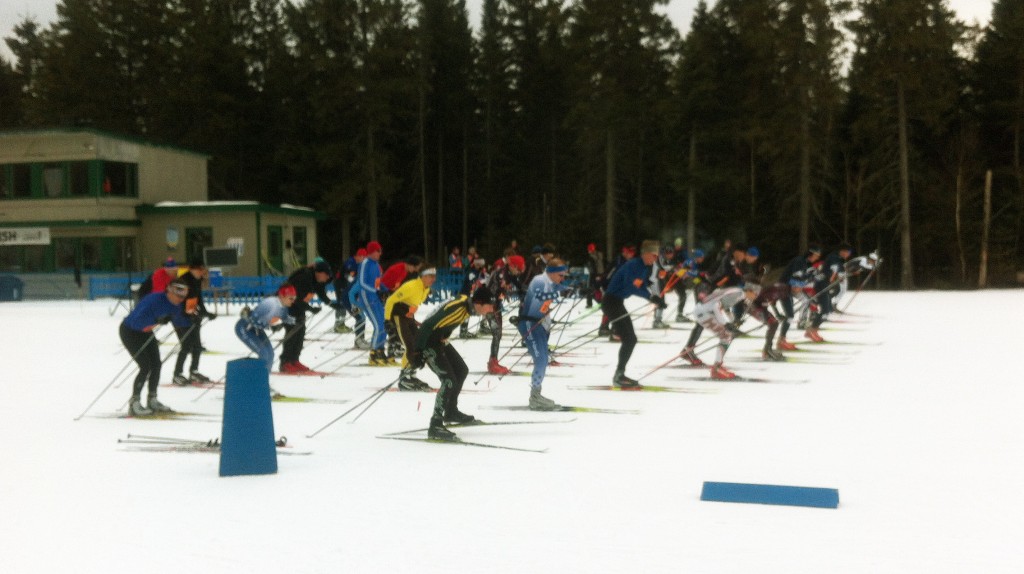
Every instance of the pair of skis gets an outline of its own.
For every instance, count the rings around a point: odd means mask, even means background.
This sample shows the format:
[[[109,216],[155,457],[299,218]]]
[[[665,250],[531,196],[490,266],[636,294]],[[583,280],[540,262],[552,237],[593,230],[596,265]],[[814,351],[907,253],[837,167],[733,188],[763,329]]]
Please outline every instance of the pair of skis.
[[[119,444],[126,445],[122,450],[140,452],[181,452],[204,453],[219,453],[221,449],[221,443],[219,438],[214,438],[206,441],[168,437],[128,434],[126,438],[117,440]],[[275,445],[279,454],[290,455],[310,455],[313,451],[301,450],[295,450],[288,442],[287,437],[283,436],[275,441]]]

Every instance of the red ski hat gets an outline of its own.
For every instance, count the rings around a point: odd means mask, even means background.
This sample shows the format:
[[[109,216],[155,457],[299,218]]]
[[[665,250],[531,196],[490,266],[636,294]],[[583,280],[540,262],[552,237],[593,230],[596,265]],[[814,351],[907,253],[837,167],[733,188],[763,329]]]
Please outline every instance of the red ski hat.
[[[513,255],[508,257],[508,264],[513,267],[521,271],[525,270],[525,260],[522,256],[518,255]]]
[[[281,297],[295,297],[297,293],[294,286],[286,283],[279,288],[276,294]]]
[[[367,250],[364,248],[360,248],[356,251],[355,256],[358,257],[366,257],[367,255]]]
[[[380,243],[376,241],[370,241],[366,247],[366,251],[367,255],[374,253],[378,253],[382,252],[382,247]]]
[[[587,245],[587,249],[588,253],[592,253],[596,250],[596,246],[594,243],[590,243]]]

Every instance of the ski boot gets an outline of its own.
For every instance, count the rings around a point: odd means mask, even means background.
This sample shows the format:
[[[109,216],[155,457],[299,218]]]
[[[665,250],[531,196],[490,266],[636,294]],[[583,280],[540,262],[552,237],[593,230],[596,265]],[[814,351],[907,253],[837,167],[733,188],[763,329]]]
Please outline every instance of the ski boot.
[[[652,325],[653,330],[654,329],[671,329],[670,325],[661,320],[655,320]]]
[[[776,348],[780,351],[794,351],[798,350],[795,344],[789,342],[784,338],[780,338],[776,344]]]
[[[433,389],[425,382],[419,379],[415,375],[415,370],[411,366],[402,369],[398,385],[400,390],[407,391],[432,391]]]
[[[529,406],[530,410],[541,411],[548,411],[555,410],[559,407],[555,402],[541,395],[541,389],[532,387],[531,390],[529,400]]]
[[[727,369],[721,364],[717,364],[712,367],[710,374],[711,378],[717,380],[727,380],[736,378],[735,374]]]
[[[443,417],[443,422],[463,425],[472,422],[476,420],[474,416],[459,411],[457,407],[450,408],[445,410]]]
[[[152,415],[153,411],[142,406],[140,398],[137,396],[133,396],[130,401],[129,406],[129,414],[133,416],[145,416]]]
[[[806,330],[804,334],[807,338],[816,343],[821,343],[825,341],[818,332],[817,328],[811,328]]]
[[[622,388],[636,388],[640,387],[639,382],[624,375],[624,370],[619,369],[613,374],[613,385]]]
[[[382,350],[375,349],[370,351],[369,356],[368,364],[371,366],[387,366],[386,358]]]
[[[686,347],[680,354],[680,358],[686,360],[690,365],[695,366],[701,366],[705,363],[698,357],[696,355],[693,347]]]
[[[438,440],[450,441],[457,440],[457,435],[443,426],[443,421],[439,418],[435,417],[431,418],[428,430],[428,438]]]
[[[165,405],[158,400],[156,395],[148,395],[147,407],[151,412],[156,413],[166,413],[175,412],[171,408]]]
[[[781,362],[786,360],[783,354],[779,351],[774,350],[769,347],[764,347],[762,354],[762,360],[768,361]]]
[[[369,350],[371,347],[371,343],[362,336],[357,336],[354,341],[354,348],[360,350]]]
[[[507,375],[510,371],[508,368],[501,365],[496,357],[491,357],[487,364],[487,373],[495,375]]]
[[[188,386],[193,382],[188,378],[184,377],[182,374],[178,373],[173,376],[172,383],[178,386]]]
[[[333,329],[335,333],[342,334],[352,333],[352,328],[348,327],[343,321],[339,321],[335,323],[335,324]]]
[[[207,384],[212,382],[212,380],[206,376],[199,372],[193,370],[190,374],[190,379],[192,383],[197,384]]]

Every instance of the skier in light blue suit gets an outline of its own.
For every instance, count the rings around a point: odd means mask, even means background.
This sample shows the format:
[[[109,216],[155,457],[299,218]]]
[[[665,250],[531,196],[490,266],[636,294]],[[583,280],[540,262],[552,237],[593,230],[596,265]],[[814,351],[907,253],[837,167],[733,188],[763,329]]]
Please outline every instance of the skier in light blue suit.
[[[552,322],[550,311],[555,300],[567,288],[561,284],[568,270],[564,262],[557,258],[552,258],[547,264],[543,272],[532,279],[522,300],[517,328],[525,341],[529,352],[534,362],[531,383],[529,406],[531,410],[554,410],[559,407],[555,402],[541,395],[542,385],[549,362],[548,351],[548,343]]]
[[[235,326],[236,336],[265,363],[268,373],[272,371],[274,358],[274,352],[273,347],[266,332],[267,329],[279,324],[294,324],[296,319],[288,314],[288,309],[296,298],[296,289],[290,284],[286,283],[278,289],[276,296],[268,297],[262,300],[246,317],[239,319]]]

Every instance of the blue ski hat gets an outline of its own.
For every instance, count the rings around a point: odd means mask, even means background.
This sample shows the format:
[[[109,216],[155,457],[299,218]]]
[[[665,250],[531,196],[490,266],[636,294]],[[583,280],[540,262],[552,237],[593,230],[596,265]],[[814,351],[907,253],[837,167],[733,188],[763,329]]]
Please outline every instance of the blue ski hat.
[[[691,258],[695,259],[697,258],[701,258],[705,256],[705,254],[703,250],[698,248],[691,251]]]
[[[751,256],[754,257],[760,257],[760,252],[758,248],[754,246],[751,246],[751,247],[747,249],[746,254]]]

